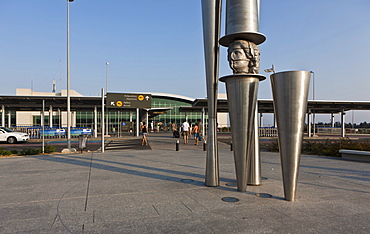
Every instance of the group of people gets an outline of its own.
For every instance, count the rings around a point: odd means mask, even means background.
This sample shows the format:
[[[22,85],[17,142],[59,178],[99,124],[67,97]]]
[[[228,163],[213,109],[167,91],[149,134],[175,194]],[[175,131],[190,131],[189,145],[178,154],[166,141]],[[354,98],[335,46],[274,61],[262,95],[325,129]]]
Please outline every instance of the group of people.
[[[183,137],[185,145],[189,143],[189,137],[192,133],[195,141],[195,145],[198,145],[201,138],[202,125],[199,119],[197,123],[195,123],[193,127],[185,120],[184,120],[181,126],[181,134]],[[142,145],[148,145],[147,134],[148,136],[148,127],[144,121],[141,126],[140,130],[142,134]],[[171,126],[173,134],[175,137],[175,132],[178,132],[177,127],[177,126],[173,121]]]
[[[181,126],[181,134],[183,137],[185,145],[189,143],[189,136],[192,134],[194,138],[195,142],[195,145],[198,145],[199,141],[201,138],[201,133],[202,125],[199,119],[197,123],[195,123],[193,127],[185,120],[184,120]],[[178,131],[177,129],[177,125],[174,123],[172,123],[172,129],[174,137]]]

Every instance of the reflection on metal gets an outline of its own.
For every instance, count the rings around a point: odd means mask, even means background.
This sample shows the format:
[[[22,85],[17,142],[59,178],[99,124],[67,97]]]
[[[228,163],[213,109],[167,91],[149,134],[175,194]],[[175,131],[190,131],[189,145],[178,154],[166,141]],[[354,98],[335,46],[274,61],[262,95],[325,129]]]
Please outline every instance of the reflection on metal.
[[[238,191],[245,192],[247,185],[247,177],[248,173],[247,170],[249,168],[250,160],[250,153],[251,149],[254,145],[254,135],[255,131],[254,126],[255,122],[257,98],[257,93],[259,81],[265,79],[265,77],[261,75],[247,74],[249,75],[234,75],[223,77],[219,80],[226,83],[227,96],[229,105],[230,123],[232,130],[233,147]]]
[[[259,28],[259,22],[260,0],[227,0],[226,7],[226,25],[225,36],[220,39],[219,43],[228,48],[228,58],[230,67],[233,71],[234,75],[222,77],[220,80],[226,83],[227,96],[229,105],[230,123],[232,130],[232,138],[238,191],[245,192],[247,184],[257,185],[261,184],[260,173],[259,144],[258,146],[258,127],[256,119],[256,111],[258,86],[259,82],[266,78],[262,75],[258,74],[259,70],[260,51],[257,45],[262,44],[265,40],[265,36],[258,32]]]
[[[263,34],[259,33],[259,11],[260,7],[259,5],[259,1],[253,0],[227,0],[226,11],[226,35],[220,39],[220,45],[227,47],[235,40],[240,39],[250,41],[258,45],[264,42],[266,38]]]
[[[185,183],[190,183],[195,181],[191,179],[190,179],[181,179],[181,181]]]
[[[248,170],[249,175],[247,184],[250,185],[257,186],[262,184],[261,181],[261,164],[260,157],[259,136],[258,115],[258,105],[256,106],[255,117],[254,129],[253,138],[253,143],[250,152],[250,166]]]
[[[202,12],[203,26],[204,48],[205,57],[206,77],[207,90],[208,108],[208,126],[206,168],[206,173],[205,184],[208,186],[219,186],[219,164],[218,159],[217,136],[217,112],[218,76],[219,50],[219,46],[218,42],[220,35],[221,0],[202,0]]]
[[[266,198],[270,198],[274,197],[270,194],[264,193],[259,193],[255,194],[257,197]]]
[[[223,200],[221,201],[230,202],[239,202],[239,199],[234,197],[225,197],[221,199]]]
[[[271,81],[273,96],[275,113],[278,129],[279,148],[281,161],[285,199],[289,201],[295,201],[301,151],[305,114],[307,106],[307,102],[310,79],[310,72],[306,71],[288,71],[286,72],[281,72],[271,75]]]

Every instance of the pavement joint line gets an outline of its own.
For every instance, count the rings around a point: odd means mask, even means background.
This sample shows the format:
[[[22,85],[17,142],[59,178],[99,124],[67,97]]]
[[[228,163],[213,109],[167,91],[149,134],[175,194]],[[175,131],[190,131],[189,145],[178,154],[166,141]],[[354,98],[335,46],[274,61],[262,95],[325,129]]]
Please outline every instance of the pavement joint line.
[[[87,210],[87,206],[89,193],[90,184],[92,171],[93,157],[93,155],[95,154],[91,153],[91,158],[90,160],[89,173],[87,187],[86,193],[85,208],[84,210],[86,211]]]

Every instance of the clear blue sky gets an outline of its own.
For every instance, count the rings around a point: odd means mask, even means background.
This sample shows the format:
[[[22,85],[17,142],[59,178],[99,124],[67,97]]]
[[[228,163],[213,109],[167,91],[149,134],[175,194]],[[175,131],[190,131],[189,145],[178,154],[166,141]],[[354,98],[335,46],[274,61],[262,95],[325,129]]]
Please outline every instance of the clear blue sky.
[[[149,92],[172,93],[197,98],[206,97],[201,12],[201,0],[108,0],[75,0],[71,5],[71,88],[87,96],[98,96],[105,85],[105,63],[109,61],[108,92]],[[267,39],[261,46],[261,73],[267,75],[262,70],[274,64],[277,71],[296,70],[315,71],[315,99],[320,100],[352,100],[369,101],[370,80],[368,68],[370,68],[370,0],[313,0],[309,1],[297,0],[261,0],[261,19],[260,32],[266,35]],[[0,52],[0,74],[1,78],[0,95],[14,95],[16,88],[32,88],[36,91],[51,92],[53,79],[57,81],[57,90],[66,89],[66,0],[14,0],[10,1],[0,0]],[[226,60],[226,48],[221,48],[220,69],[220,76],[232,74]],[[259,98],[271,99],[270,81],[267,79],[260,83]],[[369,114],[354,122],[370,121]],[[224,84],[220,82],[220,92],[225,92]]]

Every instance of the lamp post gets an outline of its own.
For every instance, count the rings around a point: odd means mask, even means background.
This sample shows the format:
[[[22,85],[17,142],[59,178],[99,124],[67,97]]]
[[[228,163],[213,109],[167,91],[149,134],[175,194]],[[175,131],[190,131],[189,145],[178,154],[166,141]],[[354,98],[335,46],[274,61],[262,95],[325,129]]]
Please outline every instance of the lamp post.
[[[70,149],[71,149],[71,136],[70,132],[71,128],[70,126],[71,122],[70,100],[70,11],[69,7],[70,2],[72,2],[75,0],[67,0],[67,148]]]
[[[106,121],[106,134],[109,135],[109,118],[108,105],[106,105],[106,113],[107,111],[106,116],[107,114]],[[108,88],[108,67],[109,63],[107,61],[106,66],[106,89],[105,93],[107,96]]]
[[[312,78],[313,83],[312,86],[313,86],[312,88],[313,92],[312,93],[312,98],[314,102],[315,98],[315,75],[314,71],[310,71],[310,72],[312,75],[313,80]],[[313,110],[313,136],[315,136],[315,131],[316,133],[315,128],[315,110]]]

